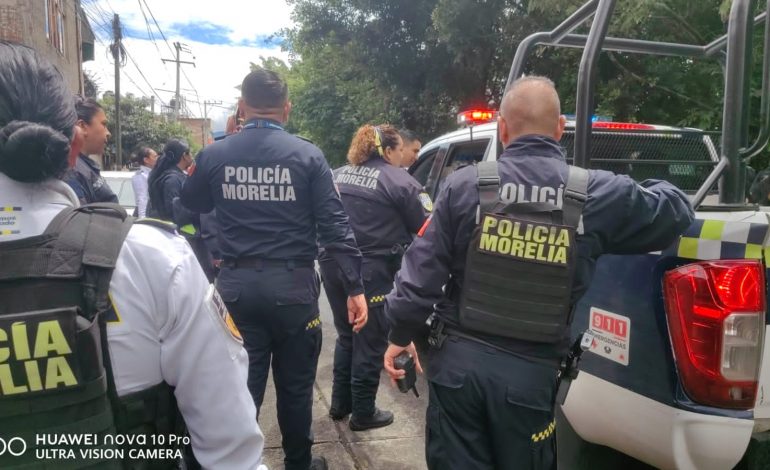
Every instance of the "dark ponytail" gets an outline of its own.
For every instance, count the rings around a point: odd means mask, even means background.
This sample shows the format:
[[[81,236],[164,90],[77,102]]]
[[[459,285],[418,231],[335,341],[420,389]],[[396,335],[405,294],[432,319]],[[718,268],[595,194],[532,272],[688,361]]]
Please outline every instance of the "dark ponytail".
[[[163,198],[162,191],[162,185],[156,184],[161,177],[170,169],[178,164],[184,154],[189,152],[189,146],[186,141],[178,139],[170,139],[164,147],[162,154],[157,161],[148,178],[148,190],[151,206],[157,210],[161,207]]]
[[[0,172],[17,181],[24,182],[39,182],[52,177],[59,177],[67,170],[73,127],[77,119],[72,97],[61,75],[51,63],[29,47],[0,41]]]

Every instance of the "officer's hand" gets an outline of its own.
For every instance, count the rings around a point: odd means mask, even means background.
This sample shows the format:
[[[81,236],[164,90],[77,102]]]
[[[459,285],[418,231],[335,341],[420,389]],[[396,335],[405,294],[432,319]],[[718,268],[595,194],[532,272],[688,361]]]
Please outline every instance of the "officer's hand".
[[[358,333],[368,321],[368,308],[364,294],[360,294],[353,296],[349,296],[347,302],[349,322],[353,327],[353,332]]]
[[[396,382],[395,381],[404,377],[406,373],[404,370],[394,368],[394,359],[405,350],[414,358],[416,371],[422,375],[423,372],[414,343],[411,343],[405,347],[398,346],[390,343],[386,351],[384,357],[384,368],[390,377],[393,385],[395,386]]]

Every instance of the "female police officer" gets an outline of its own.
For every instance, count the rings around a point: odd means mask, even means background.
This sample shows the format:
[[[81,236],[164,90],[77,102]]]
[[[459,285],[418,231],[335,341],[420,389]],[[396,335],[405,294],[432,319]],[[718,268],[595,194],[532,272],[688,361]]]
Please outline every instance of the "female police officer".
[[[59,72],[32,49],[0,41],[0,207],[5,208],[0,219],[0,323],[5,351],[0,370],[0,435],[30,437],[26,444],[35,445],[35,433],[63,433],[98,436],[137,431],[142,434],[157,431],[167,444],[172,429],[159,427],[172,412],[174,397],[190,433],[195,456],[204,468],[260,468],[264,438],[254,418],[256,411],[246,385],[247,356],[238,339],[227,330],[227,312],[205,299],[207,282],[186,242],[176,234],[143,224],[125,224],[117,206],[87,206],[79,211],[77,196],[60,178],[74,162],[82,143],[70,94]],[[96,273],[100,268],[112,275],[96,279],[109,281],[109,308],[88,297],[91,292],[106,300],[108,290],[82,282],[83,272]],[[77,454],[67,465],[119,469],[121,460],[87,460]],[[102,234],[110,219],[129,229],[121,246]],[[35,451],[16,457],[3,456],[2,468],[35,463]],[[61,213],[86,221],[81,225],[61,223]],[[114,255],[101,249],[114,243]],[[77,244],[79,229],[86,233]],[[142,464],[124,460],[126,466]],[[28,344],[34,340],[34,354]]]
[[[182,206],[178,199],[187,176],[186,172],[194,163],[189,146],[186,141],[179,139],[170,139],[165,145],[161,156],[156,163],[148,178],[149,204],[147,210],[148,217],[174,222],[190,244],[209,281],[213,281],[215,275],[212,256],[201,238],[200,229],[200,214],[193,212]]]
[[[375,400],[382,363],[381,357],[387,347],[388,326],[382,310],[384,297],[390,290],[404,250],[421,227],[431,206],[430,198],[423,192],[418,182],[402,169],[402,138],[394,127],[387,125],[374,126],[366,125],[358,129],[353,139],[347,157],[350,164],[335,171],[335,181],[363,257],[362,275],[369,308],[370,323],[355,336],[347,319],[346,298],[342,276],[338,266],[331,258],[321,255],[320,264],[324,286],[331,306],[338,335],[335,349],[334,378],[330,416],[334,419],[341,419],[352,411],[349,427],[355,431],[387,426],[393,422],[393,413],[375,408]]]

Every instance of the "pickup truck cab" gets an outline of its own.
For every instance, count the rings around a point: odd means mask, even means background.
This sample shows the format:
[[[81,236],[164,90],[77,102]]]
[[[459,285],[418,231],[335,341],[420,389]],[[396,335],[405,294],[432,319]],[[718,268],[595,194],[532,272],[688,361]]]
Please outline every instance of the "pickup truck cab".
[[[572,330],[574,336],[591,329],[596,339],[581,361],[581,372],[573,383],[562,411],[566,419],[558,436],[560,468],[617,468],[599,453],[614,450],[661,469],[731,469],[744,457],[751,438],[770,430],[770,348],[764,347],[768,338],[766,311],[766,256],[770,256],[767,211],[754,209],[701,206],[695,223],[679,241],[665,251],[633,256],[602,255],[590,288],[576,306]],[[666,179],[693,195],[720,161],[714,135],[696,129],[595,120],[592,125],[591,167],[627,174],[640,181],[647,178]],[[477,123],[471,118],[474,112],[488,120],[494,116],[485,110],[473,110],[460,117],[459,121],[474,124],[428,142],[409,171],[433,198],[437,197],[447,176],[462,166],[495,160],[502,151],[495,122]],[[571,164],[575,123],[569,119],[562,143]],[[606,446],[586,452],[586,442]],[[717,200],[713,190],[706,200]]]

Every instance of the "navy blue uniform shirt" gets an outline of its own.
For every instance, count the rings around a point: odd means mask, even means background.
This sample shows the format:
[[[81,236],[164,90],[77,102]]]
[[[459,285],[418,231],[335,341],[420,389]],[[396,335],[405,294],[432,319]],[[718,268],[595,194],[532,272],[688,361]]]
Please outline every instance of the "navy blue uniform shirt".
[[[191,211],[182,206],[179,202],[179,197],[183,186],[187,176],[179,167],[173,166],[167,170],[155,180],[149,190],[150,201],[148,206],[147,213],[148,217],[152,217],[172,221],[179,227],[190,224],[197,226],[199,225],[199,214]]]
[[[80,201],[81,204],[100,202],[118,203],[119,202],[117,197],[101,175],[100,170],[96,162],[87,156],[80,154],[77,159],[74,167],[67,172],[64,179],[74,191]]]
[[[365,257],[369,253],[388,252],[395,245],[408,245],[423,224],[432,206],[430,199],[422,190],[420,184],[404,170],[389,164],[378,155],[357,166],[347,165],[334,171],[334,180],[341,196],[345,211],[349,218],[359,248]]]
[[[458,324],[458,308],[468,245],[476,224],[476,213],[479,202],[476,167],[470,166],[461,169],[449,176],[437,200],[429,224],[420,238],[416,238],[406,253],[396,280],[395,289],[386,297],[386,311],[392,326],[390,342],[402,346],[409,344],[436,306],[437,313],[450,324]],[[588,193],[577,235],[578,261],[572,291],[573,304],[589,287],[597,258],[604,253],[622,254],[641,253],[663,249],[671,244],[693,221],[694,213],[686,195],[668,182],[651,180],[638,184],[629,177],[600,170],[590,170]],[[546,137],[529,135],[519,138],[510,145],[499,158],[500,197],[503,202],[548,202],[561,206],[563,192],[569,171],[562,149],[556,141]],[[503,341],[506,348],[527,355],[552,357],[563,354],[569,341],[566,337],[562,344],[545,352],[542,344],[511,340]],[[500,338],[482,338],[500,344]]]
[[[314,145],[288,133],[273,121],[252,120],[246,124],[241,132],[206,147],[198,156],[196,171],[187,180],[182,190],[181,202],[195,212],[207,213],[215,209],[221,232],[220,247],[223,259],[236,259],[249,256],[277,260],[314,260],[318,254],[317,242],[337,261],[345,276],[348,296],[363,293],[361,278],[361,255],[356,245],[354,236],[333,183],[332,173],[321,151]]]

